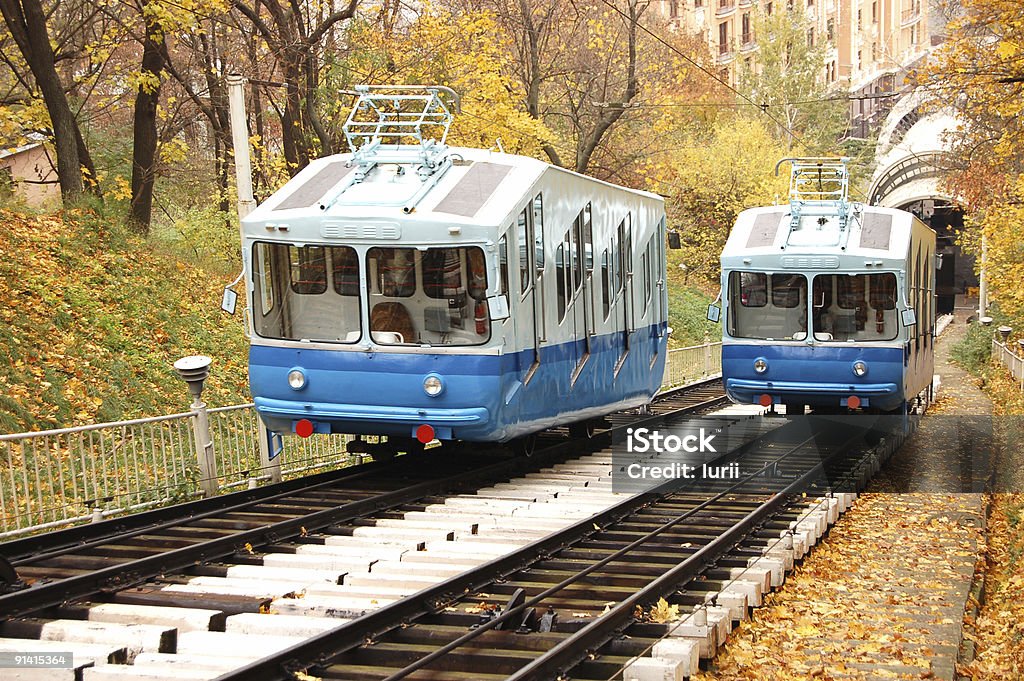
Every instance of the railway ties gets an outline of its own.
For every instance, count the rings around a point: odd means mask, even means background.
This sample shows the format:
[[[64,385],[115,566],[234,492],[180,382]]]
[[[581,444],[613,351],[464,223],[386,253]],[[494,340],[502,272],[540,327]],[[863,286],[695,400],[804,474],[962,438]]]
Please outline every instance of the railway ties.
[[[712,656],[734,623],[742,620],[770,588],[779,586],[784,576],[852,502],[855,489],[866,482],[881,456],[894,448],[898,438],[891,438],[887,449],[866,451],[862,433],[832,427],[810,434],[777,421],[774,439],[757,436],[759,446],[746,451],[745,469],[763,472],[781,460],[795,473],[780,484],[752,475],[740,483],[717,481],[700,489],[637,495],[529,545],[378,610],[267,659],[225,675],[223,679],[290,679],[281,669],[303,670],[317,677],[337,679],[497,679],[610,678],[626,666],[625,678],[676,678],[690,674],[700,659]],[[651,605],[666,598],[663,610],[679,609],[682,620],[661,624]],[[819,476],[823,464],[829,468],[829,480],[852,491],[819,497],[826,483]],[[809,489],[808,499],[794,492]]]
[[[157,628],[145,640],[96,661],[78,676],[96,681],[111,678],[213,678],[223,673],[238,674],[266,655],[276,655],[275,665],[302,665],[289,650],[314,644],[329,629],[350,627],[354,650],[369,638],[380,643],[371,654],[385,654],[389,640],[375,634],[390,630],[400,649],[419,637],[445,642],[500,608],[506,612],[518,589],[530,597],[618,550],[619,546],[703,502],[714,490],[686,493],[613,528],[602,520],[609,504],[618,509],[626,498],[610,489],[611,455],[598,435],[589,454],[571,463],[568,451],[508,463],[500,482],[448,485],[449,491],[422,492],[416,499],[368,511],[303,532],[267,537],[250,552],[238,546],[138,586],[94,592],[89,601],[58,605],[31,613],[38,617],[10,621],[0,636],[64,638],[69,649],[82,640],[128,640],[118,626],[143,622]],[[789,511],[750,529],[725,557],[706,567],[700,582],[669,598],[684,613],[707,601],[713,604],[687,616],[677,631],[700,634],[705,638],[662,643],[656,651],[662,656],[689,646],[711,655],[733,622],[773,586],[821,533],[844,502],[838,497],[812,514]],[[646,579],[693,554],[758,505],[749,490],[731,497],[721,508],[695,510],[691,521],[640,555],[593,570],[593,578],[551,601],[558,616],[551,622],[546,605],[536,606],[516,624],[488,630],[470,652],[514,635],[532,659],[570,639],[572,631],[607,618],[606,609],[628,590],[636,591],[638,576]],[[614,640],[602,653],[601,673],[613,662],[655,659]],[[650,643],[666,625],[636,621],[630,637]],[[381,624],[397,608],[422,607],[430,601],[424,612],[401,618],[414,626]],[[504,566],[504,586],[479,576],[479,568],[497,562]],[[591,535],[577,540],[565,534],[567,524],[589,529]],[[445,659],[455,668],[474,657],[460,650]],[[412,678],[461,678],[433,672],[415,671]],[[601,595],[600,580],[617,581],[617,590]],[[522,557],[546,541],[536,556],[542,563]],[[476,667],[464,678],[489,678]],[[372,543],[380,547],[378,556],[363,555]],[[452,601],[457,594],[470,594],[464,604]],[[134,656],[134,665],[111,664]],[[158,629],[174,631],[161,639]]]

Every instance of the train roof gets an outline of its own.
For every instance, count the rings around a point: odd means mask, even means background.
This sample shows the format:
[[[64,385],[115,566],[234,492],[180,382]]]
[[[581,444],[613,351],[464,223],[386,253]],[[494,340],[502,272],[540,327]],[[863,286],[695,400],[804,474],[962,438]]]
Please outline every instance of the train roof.
[[[661,202],[659,195],[620,187],[557,167],[533,158],[478,149],[452,147],[447,150],[451,166],[420,179],[416,163],[382,161],[373,164],[361,179],[355,181],[362,169],[349,153],[316,159],[242,220],[246,233],[265,234],[264,227],[286,223],[292,227],[317,226],[333,221],[359,218],[489,226],[499,226],[516,210],[520,209],[529,192],[545,172],[554,172],[583,179],[596,185],[628,192]]]
[[[824,210],[806,206],[795,217],[790,204],[748,209],[739,215],[722,253],[723,265],[731,259],[792,254],[838,255],[874,259],[905,260],[908,255],[915,229],[932,231],[910,212],[850,202],[846,220],[833,205]]]

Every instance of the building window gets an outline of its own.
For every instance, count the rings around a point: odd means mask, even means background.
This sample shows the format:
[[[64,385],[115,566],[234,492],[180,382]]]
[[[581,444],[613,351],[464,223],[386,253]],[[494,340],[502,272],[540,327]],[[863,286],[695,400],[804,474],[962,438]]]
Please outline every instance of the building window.
[[[720,54],[725,54],[729,51],[728,40],[728,25],[725,21],[719,24],[719,50]]]
[[[669,14],[670,18],[677,18],[679,15],[679,0],[671,0],[669,4]]]
[[[873,42],[871,48],[871,58],[873,62],[878,60],[878,54],[877,43]]]
[[[772,15],[773,3],[771,2],[767,2],[765,6],[765,12],[767,16],[771,16]]]
[[[859,8],[857,11],[857,29],[858,31],[862,30],[862,12]]]
[[[833,42],[835,35],[834,31],[835,25],[834,18],[828,18],[826,24],[827,36],[828,42]]]
[[[700,8],[704,6],[704,0],[695,0],[694,4],[695,8]]]
[[[878,23],[877,1],[872,3],[871,11],[872,13],[872,23]]]
[[[744,13],[741,18],[742,30],[742,43],[747,46],[753,42],[753,38],[751,30],[751,22],[749,13]]]
[[[807,41],[808,47],[814,47],[815,43],[815,32],[813,26],[807,30]]]

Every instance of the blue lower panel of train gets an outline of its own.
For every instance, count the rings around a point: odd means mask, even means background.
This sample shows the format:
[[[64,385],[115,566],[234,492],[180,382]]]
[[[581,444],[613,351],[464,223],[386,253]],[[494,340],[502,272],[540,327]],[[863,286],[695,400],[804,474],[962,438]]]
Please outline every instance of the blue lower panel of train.
[[[293,432],[300,418],[313,422],[314,431],[412,437],[420,425],[430,425],[438,438],[477,441],[503,441],[552,426],[599,416],[616,410],[646,404],[660,386],[665,360],[665,340],[648,329],[631,333],[630,350],[616,375],[615,369],[623,354],[622,334],[592,337],[590,355],[573,384],[571,377],[585,350],[581,341],[542,348],[540,364],[526,383],[533,360],[533,351],[502,355],[400,353],[318,350],[254,345],[250,348],[249,369],[251,389],[258,412],[271,431]],[[290,389],[287,379],[289,371],[302,370],[307,382],[301,390]],[[436,375],[444,385],[441,394],[431,397],[424,391],[424,381]]]
[[[758,403],[763,395],[768,395],[777,403],[799,403],[815,406],[846,406],[850,396],[856,396],[862,406],[889,411],[901,408],[905,399],[903,392],[904,378],[904,350],[900,347],[849,347],[794,345],[753,345],[723,344],[722,357],[723,379],[727,393],[732,400],[742,403]],[[854,375],[853,364],[861,361],[868,371],[862,376]],[[756,373],[754,363],[759,359],[764,360],[768,369],[763,373]]]

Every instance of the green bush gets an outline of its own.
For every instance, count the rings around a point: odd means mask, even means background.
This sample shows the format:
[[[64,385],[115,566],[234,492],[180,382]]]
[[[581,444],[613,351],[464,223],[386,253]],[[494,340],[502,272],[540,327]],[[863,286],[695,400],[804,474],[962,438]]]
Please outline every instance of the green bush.
[[[951,349],[951,356],[954,361],[972,373],[979,375],[988,364],[991,357],[992,327],[986,327],[979,324],[970,324],[964,337],[953,345]]]

